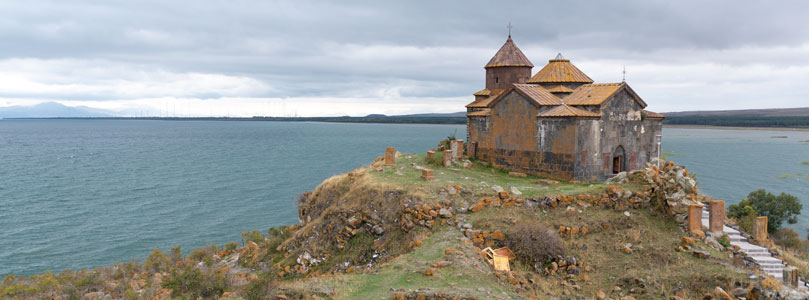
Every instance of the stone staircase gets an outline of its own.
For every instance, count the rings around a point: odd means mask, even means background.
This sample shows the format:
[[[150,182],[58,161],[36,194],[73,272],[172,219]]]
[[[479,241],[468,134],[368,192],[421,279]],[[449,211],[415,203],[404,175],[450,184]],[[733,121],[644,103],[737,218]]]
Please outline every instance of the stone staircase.
[[[783,275],[784,263],[779,259],[772,256],[767,248],[753,244],[747,241],[747,239],[741,235],[739,231],[727,226],[724,226],[723,230],[729,236],[731,244],[737,246],[744,252],[753,259],[760,269],[768,275],[773,277],[779,281],[782,281]],[[701,222],[703,227],[709,227],[709,211],[704,208]]]

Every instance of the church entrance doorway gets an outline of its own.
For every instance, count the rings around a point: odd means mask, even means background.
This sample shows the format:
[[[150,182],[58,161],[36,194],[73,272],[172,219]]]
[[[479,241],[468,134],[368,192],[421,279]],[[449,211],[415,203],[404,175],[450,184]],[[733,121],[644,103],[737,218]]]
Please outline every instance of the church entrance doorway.
[[[613,175],[621,172],[626,171],[625,162],[625,154],[624,149],[622,146],[618,146],[613,153],[614,153],[613,158],[612,171]]]

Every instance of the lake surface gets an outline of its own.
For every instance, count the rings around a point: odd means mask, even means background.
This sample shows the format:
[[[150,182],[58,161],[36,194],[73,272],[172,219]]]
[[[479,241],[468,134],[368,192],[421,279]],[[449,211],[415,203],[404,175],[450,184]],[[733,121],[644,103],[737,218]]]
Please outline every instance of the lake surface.
[[[311,190],[324,179],[368,164],[389,145],[403,152],[422,153],[449,135],[465,138],[465,127],[458,125],[429,125],[192,121],[58,120],[0,120],[0,276],[11,273],[25,275],[45,271],[94,267],[137,258],[144,259],[152,249],[181,245],[185,251],[212,243],[221,244],[240,240],[239,232],[297,223],[295,197],[304,191]],[[809,167],[799,163],[809,160],[808,132],[779,131],[683,129],[665,128],[662,147],[678,155],[669,157],[697,174],[702,191],[733,204],[755,188],[794,194],[805,203],[809,202]],[[802,233],[809,227],[809,219],[805,214],[796,228]]]

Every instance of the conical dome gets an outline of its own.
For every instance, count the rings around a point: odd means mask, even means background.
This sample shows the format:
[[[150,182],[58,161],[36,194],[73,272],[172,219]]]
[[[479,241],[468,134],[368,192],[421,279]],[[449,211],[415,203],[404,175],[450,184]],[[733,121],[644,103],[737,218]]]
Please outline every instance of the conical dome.
[[[485,68],[498,67],[533,67],[533,65],[513,41],[509,35],[505,43],[494,56],[485,66]]]
[[[538,72],[532,78],[527,81],[527,83],[593,83],[594,81],[570,62],[570,60],[563,58],[560,53]]]

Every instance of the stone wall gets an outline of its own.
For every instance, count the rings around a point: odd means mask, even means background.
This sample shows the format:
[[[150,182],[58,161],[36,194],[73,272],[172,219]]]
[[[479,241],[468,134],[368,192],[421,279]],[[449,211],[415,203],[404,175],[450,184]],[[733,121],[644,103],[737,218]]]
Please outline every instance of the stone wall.
[[[467,125],[467,154],[491,162],[493,166],[517,170],[531,174],[567,180],[588,181],[601,181],[613,176],[614,157],[621,156],[619,171],[628,171],[641,168],[657,156],[657,146],[655,136],[662,133],[662,119],[644,119],[641,105],[635,101],[628,92],[622,91],[601,106],[581,107],[588,110],[602,112],[602,119],[574,118],[536,118],[538,114],[550,108],[546,106],[536,106],[513,90],[493,106],[489,117],[469,117]]]
[[[662,120],[656,119],[644,119],[642,115],[642,108],[627,91],[621,91],[611,100],[605,102],[600,108],[603,117],[596,122],[581,121],[578,141],[576,169],[576,180],[587,181],[601,181],[613,176],[614,158],[621,155],[619,171],[629,171],[641,168],[657,156],[657,147],[655,136],[662,133]],[[595,110],[593,106],[587,110]]]
[[[531,76],[531,67],[492,67],[486,69],[486,88],[490,90],[499,89],[505,89],[510,88],[513,83],[525,83]]]

